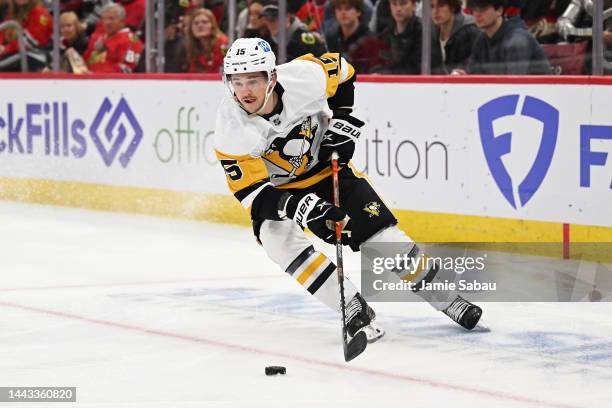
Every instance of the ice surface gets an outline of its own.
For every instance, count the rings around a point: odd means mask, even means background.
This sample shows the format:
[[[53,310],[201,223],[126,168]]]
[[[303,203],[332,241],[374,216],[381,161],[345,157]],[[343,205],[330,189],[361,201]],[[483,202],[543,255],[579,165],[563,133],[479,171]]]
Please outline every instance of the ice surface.
[[[489,331],[466,332],[424,303],[378,303],[375,307],[388,335],[351,363],[343,361],[338,318],[268,260],[248,228],[52,207],[0,202],[0,386],[78,386],[77,403],[39,404],[0,403],[0,408],[12,406],[145,407],[352,407],[502,407],[533,406],[556,407],[612,407],[612,303],[491,303],[482,305]],[[347,252],[346,273],[358,284],[359,258]],[[286,365],[287,376],[265,377],[265,365]]]

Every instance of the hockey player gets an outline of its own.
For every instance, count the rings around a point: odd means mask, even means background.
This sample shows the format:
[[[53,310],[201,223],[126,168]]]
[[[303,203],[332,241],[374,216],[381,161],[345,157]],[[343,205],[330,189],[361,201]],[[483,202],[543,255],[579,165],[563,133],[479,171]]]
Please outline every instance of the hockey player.
[[[397,220],[365,178],[353,169],[350,161],[364,122],[353,116],[355,70],[338,53],[327,53],[319,57],[309,54],[277,67],[275,56],[267,42],[257,38],[235,40],[224,58],[224,80],[230,92],[220,103],[216,119],[215,146],[216,154],[225,171],[230,190],[250,213],[255,235],[271,259],[322,302],[334,310],[339,310],[338,282],[334,263],[314,247],[303,229],[307,227],[324,242],[335,243],[334,222],[343,222],[343,243],[358,251],[364,243],[388,242],[403,243],[405,254],[418,259],[423,256],[419,248],[397,225]],[[375,314],[351,282],[345,279],[346,319],[348,335],[353,336],[359,331],[364,331],[370,343],[382,337],[385,332],[375,323]],[[420,294],[436,308],[467,329],[473,329],[480,317],[482,309],[451,293]],[[428,270],[397,271],[400,278],[412,280],[418,288],[422,283],[442,280],[437,265]],[[333,150],[339,153],[341,209],[332,205],[332,189],[330,157]]]

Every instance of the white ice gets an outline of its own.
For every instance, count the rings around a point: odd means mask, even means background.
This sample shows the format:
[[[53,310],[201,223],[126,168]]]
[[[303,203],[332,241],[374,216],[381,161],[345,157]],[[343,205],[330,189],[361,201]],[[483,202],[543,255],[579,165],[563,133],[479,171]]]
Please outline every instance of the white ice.
[[[378,303],[374,305],[388,333],[382,341],[370,345],[364,354],[348,364],[342,358],[339,319],[272,263],[252,238],[250,228],[23,204],[0,202],[0,386],[77,386],[77,402],[48,404],[0,403],[3,407],[190,407],[524,407],[612,407],[612,303],[491,303],[482,305],[489,331],[466,332],[424,303]],[[348,275],[358,284],[359,257],[347,253]],[[287,376],[265,377],[264,366],[286,365]]]

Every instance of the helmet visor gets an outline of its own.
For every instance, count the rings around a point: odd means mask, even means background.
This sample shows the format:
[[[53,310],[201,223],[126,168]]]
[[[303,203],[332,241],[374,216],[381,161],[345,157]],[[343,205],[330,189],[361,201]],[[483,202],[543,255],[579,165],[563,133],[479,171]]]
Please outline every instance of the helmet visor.
[[[248,90],[252,91],[261,90],[265,89],[268,85],[269,82],[265,74],[235,74],[230,76],[229,82],[232,87],[234,91],[239,91]]]

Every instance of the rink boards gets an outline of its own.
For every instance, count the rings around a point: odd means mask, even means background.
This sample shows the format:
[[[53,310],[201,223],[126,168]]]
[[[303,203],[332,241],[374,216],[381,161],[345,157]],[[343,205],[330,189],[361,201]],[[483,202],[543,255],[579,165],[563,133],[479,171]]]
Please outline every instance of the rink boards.
[[[530,242],[543,241],[612,242],[612,116],[608,110],[612,95],[612,80],[599,78],[550,78],[505,78],[504,82],[483,78],[421,78],[365,77],[357,83],[356,114],[367,122],[354,159],[355,168],[366,173],[388,205],[395,209],[402,226],[418,241]],[[212,143],[217,104],[227,91],[215,77],[137,77],[126,80],[116,76],[75,79],[30,76],[26,79],[0,78],[0,199],[246,224],[249,218],[227,190],[224,174],[214,155]]]

